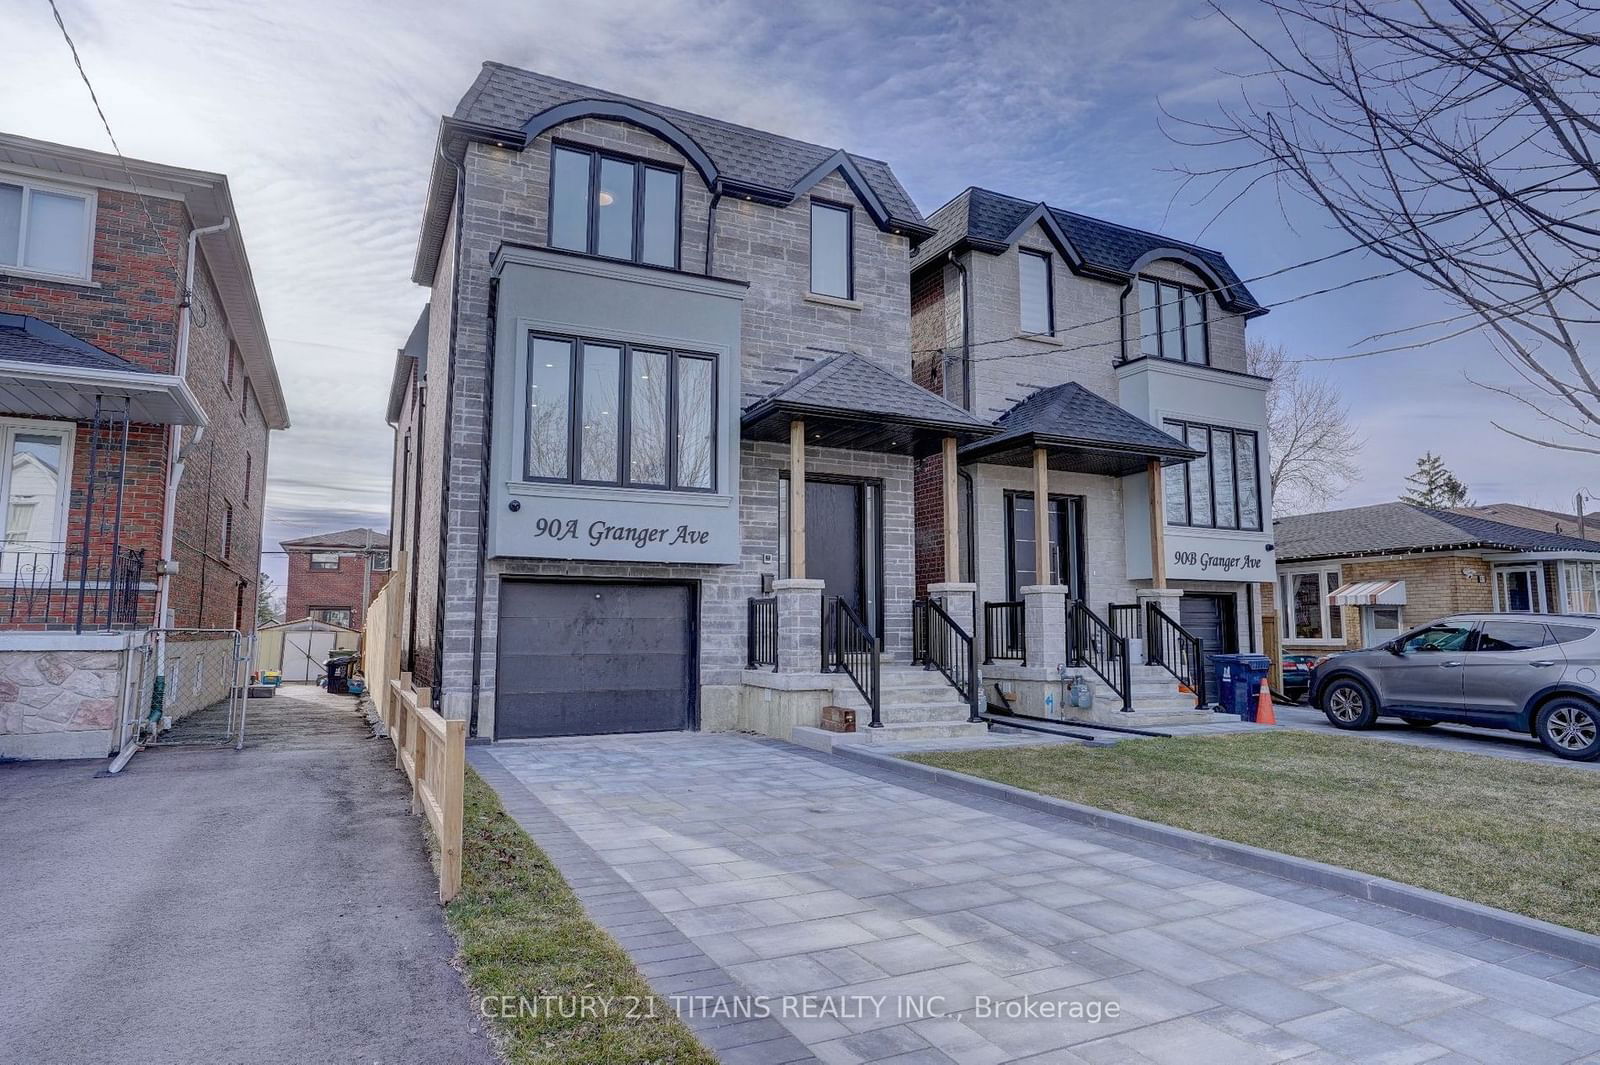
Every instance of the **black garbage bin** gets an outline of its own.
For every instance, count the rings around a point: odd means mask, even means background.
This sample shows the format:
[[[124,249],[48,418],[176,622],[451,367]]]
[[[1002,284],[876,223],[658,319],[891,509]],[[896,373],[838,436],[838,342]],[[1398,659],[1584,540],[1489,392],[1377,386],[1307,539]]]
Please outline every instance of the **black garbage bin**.
[[[1217,712],[1237,714],[1242,720],[1252,722],[1256,721],[1256,706],[1262,680],[1269,674],[1271,662],[1266,656],[1252,654],[1219,654],[1214,656],[1217,684]]]
[[[326,690],[332,694],[349,694],[349,680],[354,656],[331,657],[325,662],[326,682]]]

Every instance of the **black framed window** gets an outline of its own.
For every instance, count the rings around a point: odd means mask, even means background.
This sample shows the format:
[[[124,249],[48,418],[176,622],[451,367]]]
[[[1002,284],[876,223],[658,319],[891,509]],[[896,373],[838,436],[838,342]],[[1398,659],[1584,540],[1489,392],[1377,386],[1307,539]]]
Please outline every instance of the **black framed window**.
[[[524,477],[529,480],[710,492],[716,487],[717,380],[716,359],[711,355],[578,337],[529,334],[527,415]]]
[[[1085,502],[1082,496],[1051,495],[1049,499],[1048,525],[1050,538],[1047,578],[1044,583],[1066,585],[1074,598],[1083,599],[1086,593],[1083,526]],[[1034,520],[1034,495],[1030,492],[1006,492],[1005,496],[1008,596],[1013,601],[1020,598],[1022,588],[1038,584],[1038,556]]]
[[[1054,335],[1054,326],[1051,257],[1045,253],[1024,250],[1019,253],[1020,317],[1021,332],[1031,335]]]
[[[677,269],[680,254],[681,170],[558,143],[552,149],[550,180],[549,240],[550,246],[610,258]]]
[[[1209,364],[1207,320],[1207,296],[1199,289],[1141,276],[1137,281],[1139,307],[1140,351],[1142,355],[1200,364]]]
[[[1163,423],[1167,431],[1203,454],[1185,465],[1168,467],[1164,474],[1164,505],[1166,524],[1261,531],[1262,521],[1257,433],[1253,432],[1168,419]]]
[[[812,200],[810,211],[810,289],[812,293],[846,299],[853,299],[853,211],[849,207]]]

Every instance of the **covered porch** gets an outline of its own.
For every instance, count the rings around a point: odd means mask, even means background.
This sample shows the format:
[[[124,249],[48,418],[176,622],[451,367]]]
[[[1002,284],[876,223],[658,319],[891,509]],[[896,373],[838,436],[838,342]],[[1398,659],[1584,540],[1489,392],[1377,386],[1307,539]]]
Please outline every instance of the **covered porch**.
[[[961,532],[955,504],[958,448],[993,433],[995,427],[856,353],[831,355],[745,409],[741,423],[744,440],[785,447],[777,502],[778,554],[760,592],[747,600],[745,685],[761,703],[783,702],[774,735],[793,727],[815,727],[823,705],[846,705],[859,710],[864,729],[912,725],[895,711],[916,708],[921,728],[975,722],[981,697],[972,611],[974,587],[959,581],[953,560]],[[946,521],[938,533],[950,547],[946,579],[928,587],[928,598],[915,598],[913,553],[915,461],[942,455]]]
[[[182,378],[154,373],[33,317],[0,313],[0,502],[3,506],[3,538],[0,542],[0,630],[102,632],[149,627],[153,620],[153,570],[160,543],[160,487],[166,482],[166,425],[203,425],[206,417]]]
[[[982,642],[983,670],[992,701],[1019,714],[1056,719],[1112,714],[1177,715],[1205,705],[1204,674],[1198,642],[1179,622],[1177,603],[1181,593],[1168,585],[1163,508],[1163,470],[1199,457],[1199,451],[1074,382],[1035,392],[999,419],[1000,433],[961,447],[959,454],[985,518],[976,523],[975,572],[982,595],[976,623]],[[1129,580],[1130,561],[1123,552],[1124,490],[1148,493],[1149,580]],[[1092,709],[1070,690],[1075,676],[1092,692]]]

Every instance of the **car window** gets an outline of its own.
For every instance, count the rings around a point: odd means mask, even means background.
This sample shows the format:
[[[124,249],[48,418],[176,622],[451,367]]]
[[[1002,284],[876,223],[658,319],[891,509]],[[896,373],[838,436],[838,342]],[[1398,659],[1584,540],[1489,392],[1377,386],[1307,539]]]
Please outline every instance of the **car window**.
[[[1548,642],[1544,624],[1523,622],[1488,621],[1480,629],[1475,651],[1518,651],[1538,648]]]
[[[1552,635],[1554,642],[1564,644],[1578,641],[1593,635],[1594,630],[1578,625],[1552,624],[1547,627]]]
[[[1471,625],[1443,623],[1425,627],[1409,634],[1403,639],[1402,650],[1407,653],[1456,652],[1464,649],[1472,632]]]

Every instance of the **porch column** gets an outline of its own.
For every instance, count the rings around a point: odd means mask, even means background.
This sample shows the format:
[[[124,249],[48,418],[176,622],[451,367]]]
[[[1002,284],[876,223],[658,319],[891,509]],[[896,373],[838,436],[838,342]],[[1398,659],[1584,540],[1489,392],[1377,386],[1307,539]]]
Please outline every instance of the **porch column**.
[[[792,579],[803,580],[806,575],[806,493],[804,436],[806,423],[800,419],[790,421],[790,485],[789,518],[790,575]]]
[[[1035,571],[1036,578],[1040,585],[1048,584],[1050,555],[1048,475],[1047,454],[1045,448],[1035,447],[1033,453],[1034,489],[1034,517]]]
[[[1073,664],[1068,661],[1066,607],[1070,590],[1066,585],[1047,584],[1028,586],[1018,590],[1023,600],[1025,634],[1024,649],[1027,665],[1031,668],[1055,669],[1060,664]]]
[[[1161,462],[1157,459],[1150,459],[1147,465],[1149,492],[1150,541],[1152,556],[1152,588],[1160,590],[1167,587],[1166,576],[1164,536],[1164,497]]]
[[[958,487],[957,442],[954,437],[946,437],[943,441],[943,530],[944,582],[949,585],[960,581],[960,516],[958,510]]]
[[[776,580],[773,585],[778,621],[777,671],[781,673],[817,673],[821,671],[822,596],[824,581],[791,578]]]

